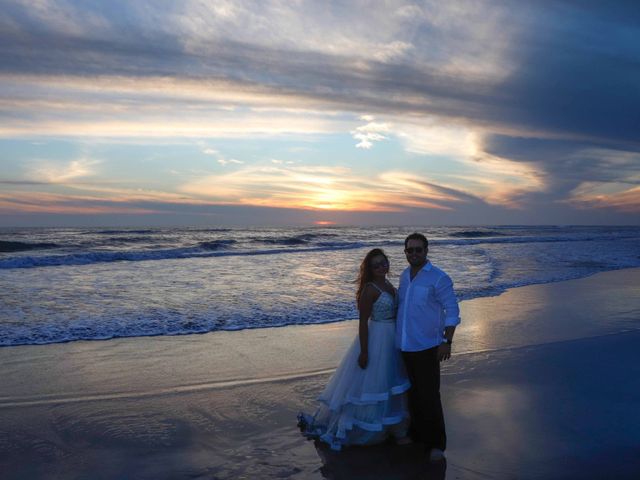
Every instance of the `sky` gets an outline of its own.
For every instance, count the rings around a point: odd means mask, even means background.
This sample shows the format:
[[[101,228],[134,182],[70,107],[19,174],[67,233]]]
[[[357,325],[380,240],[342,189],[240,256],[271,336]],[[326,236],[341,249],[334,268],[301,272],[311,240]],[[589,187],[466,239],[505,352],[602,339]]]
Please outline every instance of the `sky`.
[[[332,225],[640,224],[640,4],[635,1],[558,0],[554,1],[375,1],[36,0],[22,1],[0,0],[0,226],[212,225]]]

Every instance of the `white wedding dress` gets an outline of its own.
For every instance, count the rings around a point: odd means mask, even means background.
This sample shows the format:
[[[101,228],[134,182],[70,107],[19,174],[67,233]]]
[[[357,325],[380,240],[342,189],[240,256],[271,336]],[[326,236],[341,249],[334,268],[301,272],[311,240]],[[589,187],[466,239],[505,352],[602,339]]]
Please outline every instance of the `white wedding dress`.
[[[318,438],[331,446],[335,450],[340,450],[342,446],[353,445],[368,445],[382,442],[388,437],[402,438],[406,436],[408,424],[408,413],[406,393],[410,386],[401,356],[395,345],[395,320],[398,300],[391,293],[378,289],[381,293],[373,305],[371,318],[368,323],[369,332],[368,349],[368,366],[362,370],[357,363],[360,352],[359,339],[357,335],[334,374],[318,399],[321,403],[316,413],[312,416],[302,413],[298,417],[299,425],[306,436]]]

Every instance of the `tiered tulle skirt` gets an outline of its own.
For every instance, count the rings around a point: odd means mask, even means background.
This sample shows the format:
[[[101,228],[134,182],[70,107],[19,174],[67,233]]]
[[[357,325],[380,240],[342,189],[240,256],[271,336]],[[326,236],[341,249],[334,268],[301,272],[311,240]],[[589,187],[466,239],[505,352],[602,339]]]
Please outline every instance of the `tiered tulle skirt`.
[[[319,397],[321,403],[314,416],[302,413],[299,417],[299,422],[305,435],[319,438],[336,450],[347,445],[368,445],[382,442],[389,436],[400,438],[406,436],[408,424],[408,413],[406,393],[410,386],[400,353],[395,346],[395,322],[369,321],[369,348],[368,355],[369,363],[365,369],[359,368],[357,361],[360,351],[359,339],[356,337],[325,389]]]

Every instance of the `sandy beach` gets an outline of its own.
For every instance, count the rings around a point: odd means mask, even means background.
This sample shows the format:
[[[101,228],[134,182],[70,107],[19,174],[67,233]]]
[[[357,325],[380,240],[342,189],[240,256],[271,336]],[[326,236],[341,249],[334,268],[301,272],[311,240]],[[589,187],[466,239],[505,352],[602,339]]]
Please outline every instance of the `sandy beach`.
[[[446,464],[426,465],[419,445],[353,448],[337,453],[302,437],[295,426],[297,412],[314,410],[314,400],[356,334],[356,321],[168,337],[153,337],[0,348],[0,476],[4,479],[165,479],[289,478],[293,479],[350,478],[383,479],[445,478],[454,479],[538,479],[640,478],[640,268],[600,273],[583,279],[511,289],[499,296],[461,302],[463,323],[457,332],[453,358],[444,365],[442,390],[449,440]]]

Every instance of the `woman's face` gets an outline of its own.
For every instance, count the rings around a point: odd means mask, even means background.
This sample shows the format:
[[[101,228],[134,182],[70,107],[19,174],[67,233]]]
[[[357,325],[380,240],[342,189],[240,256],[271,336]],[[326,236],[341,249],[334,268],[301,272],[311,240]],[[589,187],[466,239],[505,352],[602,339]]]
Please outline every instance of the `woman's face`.
[[[380,276],[385,276],[388,272],[389,268],[389,264],[387,259],[382,255],[377,255],[372,258],[369,263],[370,270],[373,275]]]

